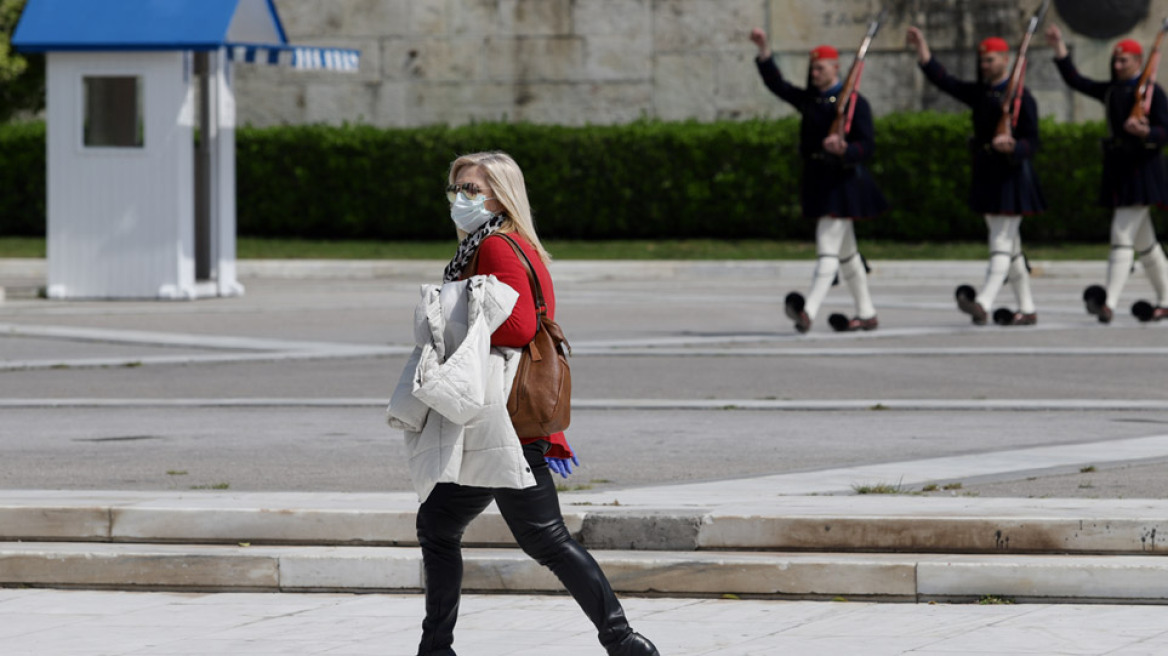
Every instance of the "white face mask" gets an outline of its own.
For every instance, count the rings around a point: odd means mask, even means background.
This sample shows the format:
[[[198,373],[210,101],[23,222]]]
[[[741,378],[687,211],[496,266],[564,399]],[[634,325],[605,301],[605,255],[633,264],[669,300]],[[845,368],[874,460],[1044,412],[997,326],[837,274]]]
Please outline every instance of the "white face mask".
[[[451,206],[451,219],[460,230],[469,234],[474,232],[489,220],[494,214],[485,208],[485,203],[488,199],[483,195],[479,195],[473,198],[468,198],[464,192],[459,192]]]

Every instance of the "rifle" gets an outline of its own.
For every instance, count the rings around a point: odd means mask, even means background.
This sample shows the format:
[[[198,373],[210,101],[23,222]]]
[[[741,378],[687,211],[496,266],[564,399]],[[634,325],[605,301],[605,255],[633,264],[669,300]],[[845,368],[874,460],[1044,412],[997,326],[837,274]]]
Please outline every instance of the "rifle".
[[[857,54],[836,102],[836,116],[832,123],[828,134],[837,134],[843,137],[850,131],[862,74],[865,57],[868,49],[879,28],[885,13],[883,9],[870,24],[867,32],[860,45]]]
[[[1043,19],[1050,4],[1050,0],[1044,0],[1029,20],[1026,32],[1019,47],[1018,53],[1014,61],[1002,104],[1002,114],[995,132],[995,136],[1012,136],[1012,132],[1018,121],[1024,89],[1024,82],[1026,63],[1026,57],[1031,39]]]
[[[1159,62],[1161,41],[1168,28],[1168,19],[1167,17],[1157,35],[1153,46],[1146,61],[1137,86],[1137,100],[1134,104],[1129,118],[1145,121],[1147,114],[1150,109]]]

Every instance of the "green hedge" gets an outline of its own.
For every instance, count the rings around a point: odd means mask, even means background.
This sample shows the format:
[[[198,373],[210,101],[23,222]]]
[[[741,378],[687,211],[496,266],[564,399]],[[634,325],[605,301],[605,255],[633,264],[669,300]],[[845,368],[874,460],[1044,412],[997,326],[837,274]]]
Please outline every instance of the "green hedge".
[[[814,227],[799,215],[796,118],[713,123],[643,121],[621,126],[572,127],[494,123],[448,128],[381,129],[368,126],[241,128],[237,134],[238,232],[253,236],[296,236],[309,238],[410,240],[450,238],[451,229],[442,192],[448,163],[460,153],[489,149],[508,150],[523,165],[540,235],[561,239],[680,238],[692,237],[809,239]],[[877,150],[872,169],[894,208],[885,217],[860,223],[860,236],[896,240],[982,240],[985,235],[983,219],[967,210],[969,160],[965,146],[970,129],[968,115],[913,113],[877,118]],[[1026,239],[1040,242],[1107,240],[1109,214],[1094,204],[1099,182],[1099,123],[1065,124],[1043,122],[1043,145],[1036,164],[1051,209],[1024,224]],[[0,126],[0,235],[44,234],[44,129],[40,124]]]
[[[45,128],[43,122],[0,124],[0,236],[28,236],[45,235],[46,185]]]

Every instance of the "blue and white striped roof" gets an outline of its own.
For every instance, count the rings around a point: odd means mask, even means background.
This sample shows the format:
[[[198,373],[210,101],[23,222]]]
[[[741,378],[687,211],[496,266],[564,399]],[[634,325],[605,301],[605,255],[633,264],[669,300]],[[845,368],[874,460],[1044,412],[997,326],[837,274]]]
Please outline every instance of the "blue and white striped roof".
[[[358,70],[360,54],[357,50],[290,45],[272,0],[28,0],[12,39],[13,45],[25,52],[75,51],[176,50],[207,51],[227,47],[228,56],[234,61],[285,65],[296,69],[354,71]]]
[[[227,44],[227,55],[230,60],[243,63],[257,63],[284,66],[300,70],[329,70],[347,72],[358,72],[360,63],[360,54],[358,50],[330,48],[291,46],[275,46]]]

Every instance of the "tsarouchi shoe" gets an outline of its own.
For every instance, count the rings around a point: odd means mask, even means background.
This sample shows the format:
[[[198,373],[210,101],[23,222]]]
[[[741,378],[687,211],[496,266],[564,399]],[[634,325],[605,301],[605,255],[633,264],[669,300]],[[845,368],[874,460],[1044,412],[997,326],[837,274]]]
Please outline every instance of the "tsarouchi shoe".
[[[1168,308],[1158,306],[1154,306],[1149,302],[1141,300],[1132,305],[1131,312],[1141,322],[1158,322],[1168,317]]]
[[[1006,308],[1000,308],[993,313],[993,320],[996,325],[1003,326],[1010,326],[1033,325],[1037,324],[1037,313],[1031,313],[1015,312]]]
[[[1018,312],[1013,313],[1011,321],[1008,325],[1014,326],[1033,325],[1037,324],[1037,313],[1027,313]]]
[[[879,326],[876,314],[869,318],[863,319],[856,317],[849,319],[844,314],[834,313],[829,318],[829,322],[833,329],[838,332],[869,331],[874,330]]]
[[[802,294],[795,292],[791,292],[786,296],[784,306],[786,316],[794,321],[796,330],[800,333],[807,333],[811,326],[811,320],[805,311],[805,300]]]
[[[986,325],[988,316],[986,311],[976,300],[976,292],[972,286],[968,285],[960,285],[955,292],[955,296],[957,303],[959,309],[970,316],[972,321],[975,325]]]

